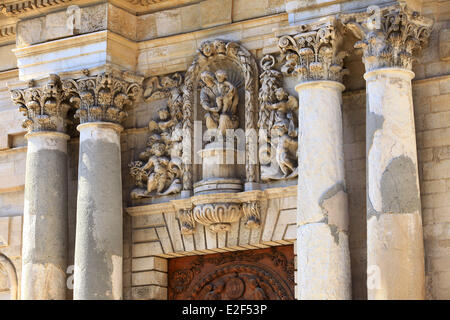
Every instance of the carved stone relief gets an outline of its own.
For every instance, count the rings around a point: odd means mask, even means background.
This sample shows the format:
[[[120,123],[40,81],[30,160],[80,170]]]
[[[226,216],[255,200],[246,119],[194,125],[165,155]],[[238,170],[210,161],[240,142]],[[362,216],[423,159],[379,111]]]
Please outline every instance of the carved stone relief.
[[[268,249],[241,251],[235,252],[183,258],[171,259],[169,263],[169,299],[210,300],[290,300],[294,299],[294,262],[292,246],[281,246]]]
[[[11,91],[11,98],[14,103],[19,105],[19,109],[26,118],[23,122],[22,126],[30,132],[43,131],[54,131],[65,132],[68,123],[67,114],[70,108],[70,103],[68,97],[62,88],[60,77],[52,73],[48,82],[41,87],[34,87],[34,80],[28,83],[29,87],[25,89],[17,89]]]
[[[261,219],[260,206],[259,201],[252,201],[242,202],[238,199],[234,199],[233,201],[219,202],[220,200],[197,204],[193,208],[181,209],[178,211],[178,215],[181,225],[181,233],[186,235],[195,233],[196,223],[199,223],[207,227],[212,231],[216,233],[221,232],[226,232],[230,231],[232,223],[239,221],[240,218],[244,217],[244,226],[249,229],[252,229],[260,227]]]
[[[364,63],[366,68],[366,72],[385,67],[397,67],[411,70],[414,57],[414,51],[425,45],[431,32],[432,20],[421,16],[417,13],[409,9],[403,4],[400,5],[381,9],[379,25],[370,18],[370,13],[366,13],[342,15],[341,20],[346,27],[353,32],[356,37],[361,40],[355,44],[355,48],[362,50]]]
[[[180,192],[182,185],[182,153],[183,149],[182,118],[181,108],[182,102],[182,94],[180,90],[180,85],[183,79],[181,74],[177,73],[170,76],[158,77],[153,77],[146,81],[147,86],[144,92],[144,98],[146,102],[163,98],[168,98],[167,106],[159,107],[157,120],[151,120],[148,125],[150,133],[147,142],[147,148],[139,156],[139,160],[129,163],[130,173],[134,180],[136,186],[131,193],[131,197],[134,199],[149,197],[156,195],[166,195]]]
[[[278,44],[281,51],[284,55],[285,62],[281,69],[284,74],[297,76],[300,82],[316,80],[329,80],[342,82],[342,76],[347,72],[343,67],[343,59],[347,56],[347,52],[341,50],[342,38],[341,32],[335,19],[331,19],[325,23],[305,25],[301,27],[300,33],[293,35],[286,35],[281,37]]]
[[[225,70],[218,70],[214,74],[208,71],[203,71],[200,76],[203,86],[200,93],[200,103],[202,107],[206,112],[205,117],[206,126],[208,130],[217,130],[224,138],[226,135],[226,129],[237,129],[239,124],[239,119],[237,113],[237,108],[239,99],[236,86],[227,80],[227,74]]]
[[[282,86],[282,73],[274,69],[275,59],[272,55],[265,55],[260,62],[262,71],[260,78],[261,85],[259,95],[260,108],[258,126],[260,130],[259,137],[259,156],[261,167],[261,180],[265,181],[292,178],[298,176],[298,165],[297,154],[298,144],[297,140],[298,130],[298,121],[297,117],[298,103],[296,98],[286,93]]]
[[[245,99],[244,103],[245,109],[245,130],[256,129],[256,118],[257,102],[256,97],[258,86],[257,78],[258,74],[256,63],[250,53],[236,42],[221,40],[203,42],[186,73],[183,89],[183,127],[186,138],[193,139],[193,119],[196,95],[199,84],[206,84],[200,92],[200,105],[208,111],[205,117],[207,128],[216,129],[223,132],[227,129],[238,128],[237,110],[238,98],[236,92],[237,85],[230,80],[230,72],[237,70],[242,74],[244,81]],[[184,154],[183,190],[193,190],[193,168],[190,154]],[[254,182],[258,180],[258,166],[246,158],[246,182]],[[227,62],[234,66],[231,70],[224,70],[221,66]],[[207,72],[212,65],[217,66],[214,77]],[[246,146],[246,155],[249,156],[249,148],[252,147],[249,142]]]
[[[141,94],[141,88],[140,81],[131,75],[115,72],[107,72],[91,77],[86,69],[85,73],[86,77],[79,79],[69,79],[63,81],[63,89],[70,98],[70,102],[76,109],[75,118],[79,119],[80,123],[95,122],[99,121],[104,122],[121,123],[127,116],[126,108],[131,107]]]

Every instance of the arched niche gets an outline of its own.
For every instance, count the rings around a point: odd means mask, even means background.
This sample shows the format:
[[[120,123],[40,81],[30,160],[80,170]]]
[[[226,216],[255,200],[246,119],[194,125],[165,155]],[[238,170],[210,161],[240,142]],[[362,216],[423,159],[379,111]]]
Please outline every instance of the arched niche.
[[[194,120],[202,120],[203,112],[199,103],[200,75],[205,70],[214,72],[220,69],[225,71],[229,74],[230,80],[237,87],[240,101],[238,106],[239,126],[246,134],[256,133],[257,114],[258,72],[257,66],[253,57],[249,51],[236,42],[224,40],[203,41],[197,52],[191,65],[188,69],[185,75],[185,81],[183,89],[183,127],[186,139],[190,139],[192,148],[190,153],[184,152],[183,155],[184,161],[183,190],[192,190],[194,177]],[[246,151],[245,160],[245,183],[258,182],[259,177],[257,161],[252,155],[257,155],[257,150],[256,139],[247,139],[245,147]]]
[[[1,253],[0,254],[0,272],[4,273],[7,275],[9,283],[10,297],[11,300],[17,300],[18,298],[18,282],[16,270],[13,263],[11,261],[7,256]]]

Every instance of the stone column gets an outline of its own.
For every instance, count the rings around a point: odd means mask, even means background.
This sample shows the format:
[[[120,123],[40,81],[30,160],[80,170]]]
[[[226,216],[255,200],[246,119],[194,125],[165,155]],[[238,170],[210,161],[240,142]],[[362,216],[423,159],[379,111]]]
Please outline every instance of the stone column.
[[[69,105],[63,101],[60,79],[55,75],[51,75],[48,83],[42,87],[33,87],[32,81],[28,89],[11,91],[12,98],[26,117],[22,126],[28,129],[27,139],[28,145],[26,164],[25,197],[23,230],[21,300],[66,299],[67,235],[68,230],[67,203],[67,141],[70,137],[64,133],[66,124],[66,117]]]
[[[348,237],[348,210],[344,168],[342,117],[341,107],[343,86],[341,82],[343,73],[342,65],[345,54],[339,50],[340,38],[333,20],[330,24],[304,27],[303,32],[294,36],[285,36],[280,39],[279,46],[287,55],[287,61],[283,68],[284,72],[297,74],[300,82],[295,88],[299,96],[299,133],[298,137],[299,163],[297,222],[297,237],[298,299],[304,300],[315,299],[351,299],[351,276]],[[313,39],[309,43],[307,39]]]
[[[126,81],[112,73],[106,73],[93,77],[66,81],[64,87],[77,109],[75,116],[80,119],[80,124],[77,128],[80,133],[77,212],[75,252],[74,287],[74,300],[97,300],[122,299],[122,285],[123,229],[120,133],[123,129],[120,124],[128,114],[123,110],[126,106],[130,106],[138,93],[139,87],[136,83]],[[90,90],[93,85],[95,90]]]
[[[363,50],[363,60],[367,72],[365,73],[367,98],[366,122],[367,180],[366,192],[367,198],[367,273],[368,299],[425,299],[425,289],[424,252],[419,184],[411,80],[415,76],[411,69],[413,50],[424,43],[429,34],[431,22],[413,14],[403,7],[381,11],[381,22],[378,28],[353,20],[348,25],[361,40],[354,46]]]

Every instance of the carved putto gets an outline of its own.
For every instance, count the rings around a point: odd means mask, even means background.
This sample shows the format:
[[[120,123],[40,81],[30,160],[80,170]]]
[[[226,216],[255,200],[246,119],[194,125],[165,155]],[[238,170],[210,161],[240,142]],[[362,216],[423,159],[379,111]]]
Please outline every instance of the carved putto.
[[[141,92],[141,86],[139,82],[134,79],[126,79],[125,74],[117,74],[113,72],[108,72],[93,76],[87,76],[83,78],[75,80],[70,79],[63,81],[63,88],[67,95],[70,96],[70,101],[76,108],[75,118],[79,118],[81,123],[100,121],[117,123],[121,123],[127,116],[126,107],[131,107],[133,102],[137,100]]]
[[[332,20],[324,24],[303,26],[302,32],[292,36],[286,35],[281,37],[278,44],[281,51],[284,55],[285,62],[281,69],[284,74],[297,76],[301,82],[305,81],[322,80],[342,81],[342,76],[347,73],[343,68],[343,60],[348,54],[344,51],[340,51],[340,45],[342,41],[342,36],[341,36],[334,20]]]
[[[139,156],[140,161],[134,161],[129,164],[130,169],[130,173],[134,179],[136,187],[131,193],[131,197],[135,199],[157,195],[166,195],[181,192],[183,139],[182,128],[182,115],[181,111],[182,99],[182,94],[178,86],[181,81],[182,77],[179,73],[169,76],[162,77],[161,81],[156,77],[151,78],[147,83],[151,84],[146,89],[144,93],[144,98],[148,101],[168,97],[167,106],[160,107],[158,111],[158,118],[149,122],[148,127],[150,132],[147,142],[147,148]]]
[[[214,74],[208,71],[203,71],[201,74],[201,78],[203,85],[200,94],[200,103],[202,107],[206,112],[205,119],[207,129],[212,130],[217,130],[225,138],[227,128],[228,129],[238,129],[239,121],[237,114],[237,108],[239,99],[236,87],[231,82],[227,81],[227,73],[223,70],[218,70]]]
[[[275,59],[272,55],[266,55],[261,61],[261,67],[263,71],[260,76],[260,80],[261,84],[259,96],[260,108],[258,126],[260,130],[259,141],[259,156],[261,167],[261,177],[262,181],[283,179],[296,177],[298,173],[298,163],[297,154],[298,144],[297,140],[298,130],[297,125],[298,121],[297,118],[298,102],[296,98],[288,94],[282,87],[282,76],[280,72],[274,69]]]
[[[19,105],[19,109],[26,118],[23,122],[22,126],[30,132],[43,131],[54,131],[65,132],[68,121],[67,114],[70,107],[69,99],[63,90],[59,76],[51,74],[48,82],[43,87],[34,87],[34,82],[30,80],[28,89],[17,89],[11,91],[11,98],[15,104]]]
[[[432,24],[432,20],[421,16],[416,12],[411,11],[403,3],[399,6],[389,7],[380,10],[379,23],[374,23],[370,17],[371,13],[364,13],[348,15],[343,15],[341,19],[345,26],[360,40],[355,44],[355,48],[362,50],[363,54],[363,60],[367,72],[380,68],[387,67],[397,67],[411,70],[414,57],[414,51],[424,46],[427,42],[430,35]]]

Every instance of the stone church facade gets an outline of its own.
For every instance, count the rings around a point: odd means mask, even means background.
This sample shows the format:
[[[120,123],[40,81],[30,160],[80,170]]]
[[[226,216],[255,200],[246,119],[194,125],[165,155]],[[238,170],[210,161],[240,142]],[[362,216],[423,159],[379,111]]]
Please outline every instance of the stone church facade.
[[[1,0],[0,13],[0,299],[282,299],[450,299],[450,2],[439,0],[72,0]]]

